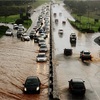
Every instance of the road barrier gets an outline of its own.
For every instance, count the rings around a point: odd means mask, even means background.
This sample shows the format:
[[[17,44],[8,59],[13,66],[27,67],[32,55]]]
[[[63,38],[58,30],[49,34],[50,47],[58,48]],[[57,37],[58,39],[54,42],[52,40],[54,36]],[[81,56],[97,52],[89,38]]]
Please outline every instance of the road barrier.
[[[53,39],[52,34],[52,14],[51,16],[52,12],[51,9],[52,11],[51,6],[50,4],[50,48],[49,61],[49,89],[48,87],[49,93],[48,92],[49,96],[49,100],[60,100],[58,97],[56,98],[55,99],[53,94],[54,92],[54,88],[53,84],[54,85],[53,81],[54,79],[54,75],[53,77],[54,73],[53,75],[53,69],[52,56],[52,37]]]

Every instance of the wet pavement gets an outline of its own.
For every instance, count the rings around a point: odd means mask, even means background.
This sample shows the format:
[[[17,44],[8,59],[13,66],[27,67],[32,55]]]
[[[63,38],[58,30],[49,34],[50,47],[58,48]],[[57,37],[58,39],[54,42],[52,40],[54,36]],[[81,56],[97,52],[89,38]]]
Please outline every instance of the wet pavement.
[[[14,31],[14,37],[7,36],[3,36],[0,40],[0,100],[48,100],[48,76],[49,72],[48,71],[49,65],[48,61],[45,63],[37,63],[36,61],[36,57],[38,53],[38,48],[39,50],[38,44],[36,44],[35,45],[34,40],[28,41],[22,41],[16,37],[16,31]],[[41,87],[40,94],[23,94],[23,85],[25,81],[28,76],[38,76],[40,79],[41,83]],[[28,31],[29,33],[36,24],[36,22],[41,10],[38,7],[36,14],[33,14],[32,17],[33,21],[34,21],[31,27]],[[49,39],[46,40],[46,42],[49,49]],[[47,57],[49,54],[50,53],[47,53]],[[12,25],[9,26],[12,27]],[[49,57],[48,58],[49,60]]]
[[[53,24],[52,25],[53,27],[52,32],[54,40],[54,54],[55,52],[54,61],[54,68],[56,75],[57,78],[56,78],[58,90],[58,95],[60,99],[61,100],[100,100],[100,84],[99,86],[100,80],[100,47],[96,42],[95,44],[94,39],[100,35],[100,33],[91,33],[89,34],[85,33],[81,33],[74,29],[69,23],[67,19],[74,20],[71,16],[70,13],[65,10],[62,6],[62,4],[56,4],[52,5],[52,19]],[[69,92],[68,89],[68,81],[72,78],[80,78],[84,80],[85,82],[86,90],[87,88],[85,96],[83,97],[72,96]],[[88,50],[90,51],[93,58],[92,57],[92,61],[87,61],[83,63],[79,57],[80,55],[80,51],[82,51],[83,50]],[[75,46],[71,45],[70,42],[69,37],[71,33],[76,33],[77,37],[77,41]],[[73,53],[72,56],[65,56],[64,54],[64,50],[65,48],[70,49],[72,49]],[[59,35],[58,31],[60,30],[58,29],[63,29],[63,35]],[[66,21],[66,24],[64,25],[63,26],[62,21]],[[58,24],[55,23],[55,19],[58,19]],[[58,15],[54,16],[53,14],[55,13]],[[60,14],[61,13],[63,14]]]

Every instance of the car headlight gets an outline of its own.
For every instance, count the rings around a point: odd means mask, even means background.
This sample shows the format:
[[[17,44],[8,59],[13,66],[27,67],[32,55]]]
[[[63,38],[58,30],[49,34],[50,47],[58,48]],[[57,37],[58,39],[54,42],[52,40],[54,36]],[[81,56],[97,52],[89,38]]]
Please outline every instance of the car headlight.
[[[36,89],[38,92],[39,88],[39,87],[37,87]]]
[[[27,88],[24,88],[24,91],[27,91]]]

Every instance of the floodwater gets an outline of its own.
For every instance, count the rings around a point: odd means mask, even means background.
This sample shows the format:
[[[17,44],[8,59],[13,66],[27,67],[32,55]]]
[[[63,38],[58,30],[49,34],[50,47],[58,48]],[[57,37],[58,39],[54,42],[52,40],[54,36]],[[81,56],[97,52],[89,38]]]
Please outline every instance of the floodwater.
[[[62,4],[55,4],[53,5],[52,5],[52,17],[53,25],[52,23],[53,28],[52,30],[54,41],[54,55],[55,53],[54,60],[54,68],[56,75],[57,78],[56,78],[58,89],[58,95],[60,99],[61,100],[100,100],[100,84],[99,86],[100,80],[100,49],[99,45],[94,42],[94,39],[100,35],[100,33],[81,33],[74,29],[69,23],[67,19],[74,20],[68,11],[65,10]],[[86,93],[84,97],[80,97],[73,96],[69,93],[68,88],[68,81],[73,78],[80,78],[84,80],[85,82],[86,89]],[[87,61],[83,63],[80,59],[79,57],[80,55],[80,51],[82,51],[83,50],[88,50],[90,51],[93,58],[92,57],[92,61]],[[76,45],[71,45],[70,42],[69,37],[71,33],[76,33],[77,36],[77,40]],[[72,49],[73,53],[72,56],[65,56],[64,54],[64,50],[65,48],[70,49]],[[59,29],[63,29],[63,35],[59,35]],[[62,21],[66,21],[66,24],[64,25],[63,26]],[[55,19],[58,19],[58,24],[55,23]],[[56,16],[53,15],[55,12],[56,14]],[[63,14],[60,14],[61,13]]]
[[[38,53],[38,46],[36,43],[35,45],[33,41],[26,42],[28,41],[24,42],[23,42],[19,40],[15,37],[8,37],[4,36],[1,40],[0,38],[0,99],[3,100],[29,100],[35,97],[35,100],[41,100],[47,97],[48,79],[48,63],[37,63],[36,61],[36,57]],[[33,75],[34,75],[39,77],[41,81],[42,85],[41,86],[41,91],[40,95],[27,95],[23,94],[23,85],[25,81],[26,77]]]
[[[14,37],[7,36],[3,36],[0,40],[0,100],[48,100],[48,76],[49,72],[48,71],[49,65],[48,61],[45,63],[37,63],[36,61],[36,57],[38,53],[38,48],[39,50],[38,44],[35,44],[33,40],[29,41],[22,42],[19,38],[18,40],[16,36],[16,31],[14,31]],[[41,87],[40,94],[24,94],[23,91],[23,85],[25,81],[28,76],[38,76],[40,79],[41,83]],[[36,19],[39,14],[40,10],[37,10],[36,14],[34,14],[32,15],[32,19],[35,20],[30,29],[29,28],[29,32],[35,26],[37,19]],[[47,39],[46,42],[49,50],[49,39]],[[47,54],[49,60],[49,51]]]

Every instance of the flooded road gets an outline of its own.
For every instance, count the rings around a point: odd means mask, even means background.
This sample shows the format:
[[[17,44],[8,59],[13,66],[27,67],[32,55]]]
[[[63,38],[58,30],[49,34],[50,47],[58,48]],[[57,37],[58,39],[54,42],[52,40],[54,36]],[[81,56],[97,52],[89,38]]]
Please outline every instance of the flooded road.
[[[57,79],[57,83],[59,94],[58,92],[60,100],[100,100],[100,75],[100,47],[94,41],[95,38],[99,36],[100,33],[95,33],[89,34],[85,33],[81,33],[74,29],[69,23],[67,19],[74,20],[71,16],[70,13],[65,10],[62,6],[62,4],[56,4],[52,5],[52,15],[53,28],[52,30],[54,41],[54,51],[55,55],[54,62],[56,73]],[[87,88],[86,93],[84,97],[74,97],[69,93],[68,88],[69,83],[68,82],[68,81],[73,78],[80,78],[84,80],[85,82],[86,90]],[[79,57],[80,55],[80,51],[82,51],[83,50],[88,50],[90,51],[93,58],[92,57],[92,61],[86,62],[83,63]],[[71,33],[76,33],[77,37],[77,40],[76,45],[72,46],[70,43],[69,37]],[[65,56],[63,52],[66,47],[67,49],[71,48],[73,52],[72,56]],[[59,29],[63,29],[63,35],[59,35]],[[66,21],[66,24],[64,25],[63,26],[62,21]],[[55,23],[55,19],[58,19],[58,24]],[[53,15],[55,12],[56,14],[56,16]],[[63,14],[60,14],[61,13]]]
[[[48,100],[48,73],[49,75],[48,68],[48,61],[45,63],[37,63],[36,61],[36,57],[39,51],[37,50],[39,49],[38,44],[36,44],[35,45],[34,40],[22,42],[19,38],[18,40],[16,36],[16,31],[14,31],[14,37],[4,36],[0,39],[0,100]],[[23,85],[25,81],[28,76],[38,76],[40,79],[41,83],[41,87],[40,94],[23,94]],[[40,14],[38,9],[38,13],[37,11],[35,15],[34,13],[31,18],[35,20],[31,27],[29,31],[36,25],[36,22],[39,14]],[[49,49],[49,39],[46,40],[46,42]],[[47,53],[47,57],[49,54],[50,53]]]

